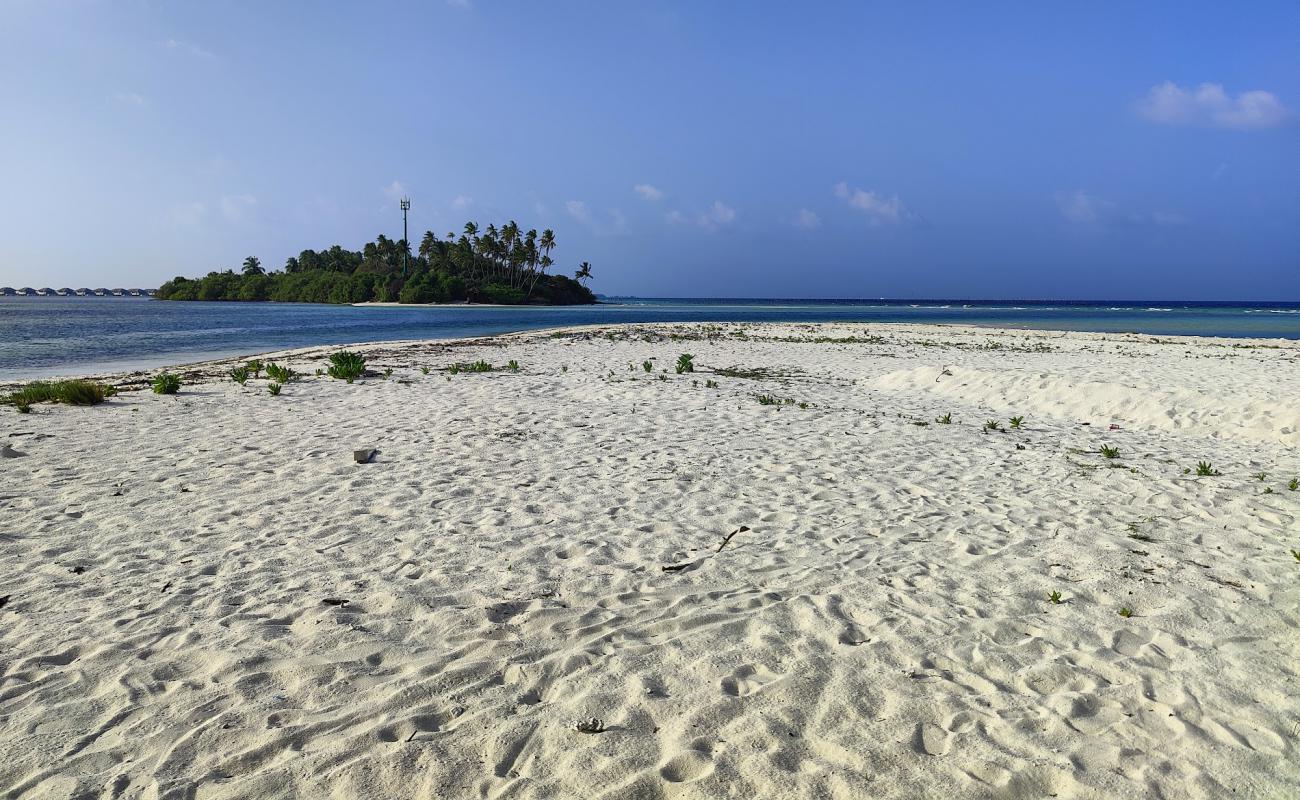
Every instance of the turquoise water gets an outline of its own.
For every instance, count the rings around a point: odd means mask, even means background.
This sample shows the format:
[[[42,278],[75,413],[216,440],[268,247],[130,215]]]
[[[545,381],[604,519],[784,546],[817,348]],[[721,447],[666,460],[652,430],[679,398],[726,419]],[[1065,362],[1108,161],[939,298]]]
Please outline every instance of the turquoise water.
[[[595,306],[563,307],[359,307],[301,304],[170,302],[139,298],[46,298],[0,297],[0,379],[126,370],[295,347],[386,340],[452,338],[579,324],[688,321],[899,322],[984,325],[997,327],[1187,335],[1300,339],[1300,303],[1252,303],[973,301],[627,299]]]

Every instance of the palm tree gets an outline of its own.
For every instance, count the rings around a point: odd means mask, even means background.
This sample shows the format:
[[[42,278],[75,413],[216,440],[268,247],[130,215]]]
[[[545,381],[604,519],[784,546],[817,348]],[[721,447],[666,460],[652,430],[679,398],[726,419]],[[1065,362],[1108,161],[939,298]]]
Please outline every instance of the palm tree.
[[[580,282],[584,280],[592,278],[591,265],[585,261],[580,264],[578,269],[575,273],[575,278]]]
[[[254,256],[250,256],[244,259],[242,269],[242,273],[246,276],[263,275],[265,272],[260,265],[260,259]]]

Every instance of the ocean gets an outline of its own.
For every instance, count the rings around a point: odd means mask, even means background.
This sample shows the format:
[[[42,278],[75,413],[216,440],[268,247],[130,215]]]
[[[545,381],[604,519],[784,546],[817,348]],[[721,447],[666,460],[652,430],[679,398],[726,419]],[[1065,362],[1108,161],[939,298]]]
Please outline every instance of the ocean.
[[[359,307],[304,304],[170,302],[146,298],[78,297],[0,297],[0,380],[123,371],[287,348],[371,341],[465,337],[571,325],[638,322],[899,322],[1174,335],[1300,339],[1300,303],[1065,301],[695,299],[622,298],[591,307]]]

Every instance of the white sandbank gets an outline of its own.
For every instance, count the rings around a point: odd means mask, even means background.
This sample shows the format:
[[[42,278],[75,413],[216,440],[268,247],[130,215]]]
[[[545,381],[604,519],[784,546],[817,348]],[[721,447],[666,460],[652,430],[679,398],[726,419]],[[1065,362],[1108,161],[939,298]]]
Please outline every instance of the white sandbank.
[[[390,376],[350,384],[312,375],[335,346],[276,355],[307,376],[271,397],[261,379],[242,387],[222,377],[232,362],[198,365],[179,396],[129,391],[96,408],[39,406],[28,416],[0,407],[0,441],[19,453],[0,462],[0,796],[166,798],[1278,798],[1300,796],[1300,527],[1300,452],[1300,343],[903,325],[675,324],[595,327],[460,341],[354,345]],[[499,369],[451,375],[444,368],[481,359]],[[694,354],[695,374],[674,374],[678,354]],[[378,448],[374,463],[354,464],[353,449]],[[576,730],[596,717],[601,733]]]

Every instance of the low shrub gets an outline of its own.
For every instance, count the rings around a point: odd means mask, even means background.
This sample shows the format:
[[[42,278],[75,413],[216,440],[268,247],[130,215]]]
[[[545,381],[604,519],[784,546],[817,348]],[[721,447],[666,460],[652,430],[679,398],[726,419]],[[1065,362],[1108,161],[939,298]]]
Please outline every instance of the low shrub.
[[[181,378],[175,374],[164,372],[155,377],[151,383],[152,391],[156,394],[168,395],[177,393],[182,384]]]
[[[93,405],[101,403],[116,393],[113,387],[82,380],[68,380],[64,381],[39,381],[28,384],[16,392],[0,399],[0,403],[13,405],[22,413],[28,413],[32,404],[42,402],[52,402],[73,405]]]
[[[329,355],[330,365],[327,372],[331,377],[351,383],[357,378],[362,377],[365,372],[365,360],[360,354],[350,351],[340,351]]]

